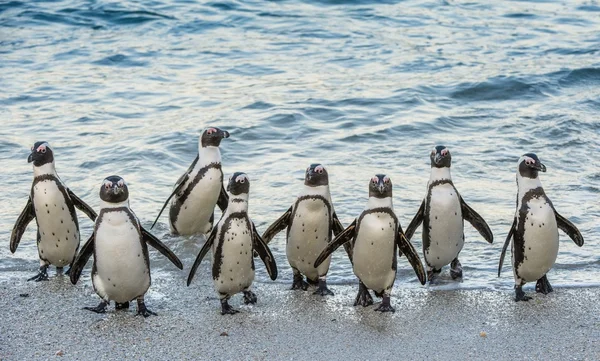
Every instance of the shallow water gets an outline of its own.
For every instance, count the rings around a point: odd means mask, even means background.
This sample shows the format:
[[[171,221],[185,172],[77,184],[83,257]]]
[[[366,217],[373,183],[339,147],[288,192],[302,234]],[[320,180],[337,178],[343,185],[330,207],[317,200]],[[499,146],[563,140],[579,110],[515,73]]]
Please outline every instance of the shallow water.
[[[548,168],[541,181],[558,211],[578,225],[587,243],[580,249],[562,233],[558,262],[549,274],[550,282],[560,286],[600,285],[599,206],[600,96],[600,2],[592,1],[561,3],[541,1],[480,2],[430,1],[210,1],[55,1],[11,1],[0,4],[0,157],[3,169],[0,216],[0,279],[17,270],[37,270],[34,222],[30,226],[14,256],[7,250],[10,231],[29,193],[32,171],[26,159],[33,142],[47,139],[55,148],[57,171],[69,187],[93,207],[99,206],[98,190],[104,176],[119,174],[129,182],[132,208],[148,228],[177,180],[195,157],[199,132],[210,124],[230,131],[232,137],[222,142],[223,165],[226,178],[236,171],[245,171],[251,179],[251,215],[261,233],[290,206],[301,186],[305,167],[319,161],[328,168],[335,209],[345,226],[358,216],[366,202],[368,181],[374,173],[386,173],[393,179],[395,209],[405,228],[419,207],[429,175],[429,150],[436,144],[446,144],[453,154],[453,180],[465,200],[486,219],[495,235],[495,243],[489,246],[468,223],[465,227],[467,241],[460,257],[466,273],[462,283],[450,282],[446,267],[439,288],[512,288],[512,274],[507,263],[501,278],[495,277],[499,255],[514,213],[516,162],[521,154],[535,151]],[[203,240],[169,236],[167,216],[163,216],[154,232],[173,248],[189,268]],[[357,282],[342,251],[337,251],[328,277],[333,284]],[[271,243],[280,268],[279,282],[289,284],[292,275],[285,257],[283,232]],[[406,261],[400,258],[397,287],[420,287]],[[153,254],[153,277],[176,275],[165,259]],[[92,223],[79,215],[84,240],[90,234]],[[258,265],[258,282],[268,282],[263,266]],[[421,250],[420,231],[412,241]]]

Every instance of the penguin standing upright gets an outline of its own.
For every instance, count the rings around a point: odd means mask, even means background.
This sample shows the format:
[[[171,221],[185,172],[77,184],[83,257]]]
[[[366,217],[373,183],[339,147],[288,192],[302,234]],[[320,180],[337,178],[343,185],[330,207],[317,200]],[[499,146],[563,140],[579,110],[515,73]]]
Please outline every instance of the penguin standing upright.
[[[516,209],[515,215],[501,254],[498,271],[499,277],[507,248],[512,238],[512,260],[515,283],[515,301],[527,301],[532,298],[525,295],[521,287],[526,283],[536,281],[536,292],[546,294],[553,291],[546,274],[553,266],[557,257],[559,245],[558,229],[563,230],[580,248],[584,243],[584,239],[576,226],[558,213],[544,191],[539,176],[539,172],[546,172],[546,168],[535,154],[529,153],[522,156],[518,162],[516,177],[518,189]]]
[[[129,301],[137,299],[137,313],[146,317],[156,314],[145,307],[144,296],[151,283],[149,254],[147,244],[155,248],[169,259],[173,264],[182,269],[182,263],[170,249],[141,226],[137,217],[129,207],[129,197],[128,188],[123,178],[116,176],[110,176],[105,178],[100,189],[101,205],[99,215],[96,220],[93,234],[83,246],[73,265],[70,279],[72,283],[76,284],[86,263],[93,253],[92,283],[95,291],[102,300],[98,306],[84,308],[97,313],[104,313],[111,300],[116,302],[116,309],[129,308]]]
[[[262,240],[248,214],[248,206],[250,181],[245,173],[235,172],[230,179],[226,190],[230,193],[226,210],[201,249],[190,271],[187,282],[189,286],[199,265],[210,248],[212,248],[213,263],[212,268],[212,274],[214,286],[221,300],[221,314],[234,314],[239,312],[231,307],[228,302],[231,296],[243,291],[245,304],[256,303],[258,297],[250,290],[255,274],[255,267],[253,257],[255,250],[263,261],[272,280],[277,279],[277,267],[273,256],[266,243]]]
[[[424,258],[427,264],[428,280],[432,282],[435,276],[440,273],[443,266],[451,264],[450,274],[453,279],[462,278],[462,266],[459,260],[458,256],[464,245],[464,220],[468,221],[489,243],[493,243],[493,234],[484,219],[470,207],[466,203],[455,188],[451,178],[450,168],[451,164],[451,154],[446,146],[436,146],[431,152],[430,156],[431,164],[431,173],[427,188],[427,194],[419,209],[406,230],[406,238],[411,239],[418,226],[423,222],[423,230],[422,234]]]
[[[308,284],[319,285],[315,293],[323,296],[334,294],[327,288],[326,277],[330,263],[330,257],[323,261],[318,268],[314,266],[314,262],[321,252],[332,241],[332,232],[336,235],[344,230],[334,210],[330,193],[327,170],[320,164],[312,164],[306,169],[304,188],[291,207],[264,232],[263,239],[268,244],[277,233],[287,228],[286,253],[289,263],[293,271],[293,280],[292,289],[298,289],[307,290]],[[303,276],[304,274],[308,283],[304,281]]]
[[[27,280],[33,280],[37,281],[48,280],[47,269],[51,264],[57,266],[57,272],[61,273],[64,266],[72,263],[79,247],[80,238],[79,227],[75,207],[84,212],[90,219],[95,220],[96,214],[94,210],[73,193],[61,180],[56,171],[53,151],[48,143],[44,141],[35,143],[28,158],[29,163],[33,162],[34,177],[29,197],[26,205],[19,216],[12,231],[10,242],[10,252],[15,252],[28,224],[35,218],[38,227],[37,238],[37,243],[40,266],[38,274]]]
[[[359,289],[353,306],[361,305],[365,307],[374,303],[368,289],[373,289],[376,296],[384,298],[382,303],[374,310],[384,312],[396,311],[390,304],[390,294],[395,280],[397,268],[397,248],[400,248],[400,255],[405,254],[421,283],[426,284],[425,273],[420,259],[416,251],[404,234],[401,226],[394,212],[392,200],[392,181],[387,175],[377,174],[369,182],[369,198],[365,209],[360,216],[356,219],[326,247],[316,260],[314,266],[317,267],[335,251],[339,246],[351,242],[351,258],[355,275],[359,278]]]
[[[180,235],[206,234],[211,230],[214,220],[214,208],[217,204],[223,212],[227,204],[227,195],[223,186],[223,174],[221,166],[221,154],[219,148],[221,140],[229,137],[229,133],[218,128],[211,127],[204,130],[199,139],[199,151],[197,156],[186,172],[178,179],[171,194],[165,202],[151,228],[155,225],[166,206],[172,198],[169,215],[170,226],[172,233]]]

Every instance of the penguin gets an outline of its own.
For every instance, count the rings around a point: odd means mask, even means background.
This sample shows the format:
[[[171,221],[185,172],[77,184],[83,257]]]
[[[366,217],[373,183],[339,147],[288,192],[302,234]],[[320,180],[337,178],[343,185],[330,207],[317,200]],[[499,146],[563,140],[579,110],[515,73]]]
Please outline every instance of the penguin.
[[[222,139],[230,137],[229,132],[213,127],[209,127],[203,131],[199,139],[199,153],[188,169],[177,181],[170,196],[166,200],[151,228],[155,225],[169,202],[173,198],[168,215],[172,234],[181,235],[208,234],[212,228],[214,217],[214,209],[217,204],[223,212],[227,204],[227,194],[223,186],[223,174],[221,166],[221,154],[219,148]]]
[[[147,309],[144,300],[144,296],[151,284],[149,254],[147,245],[152,246],[165,256],[179,269],[183,269],[183,265],[176,255],[164,244],[141,226],[136,214],[130,209],[128,187],[123,178],[119,176],[113,175],[104,179],[99,192],[101,202],[100,211],[95,223],[93,234],[83,246],[74,263],[70,277],[71,283],[76,284],[84,267],[93,253],[94,258],[92,270],[92,283],[95,291],[102,300],[97,307],[83,307],[97,313],[104,313],[111,300],[115,301],[117,309],[129,309],[129,301],[137,300],[137,314],[146,317],[157,314]]]
[[[63,266],[72,264],[80,244],[80,237],[78,220],[75,210],[75,206],[86,214],[92,221],[97,217],[93,209],[78,197],[65,185],[56,172],[53,150],[46,141],[35,142],[27,161],[33,164],[33,170],[34,176],[29,197],[12,230],[10,242],[10,252],[14,254],[28,225],[35,217],[37,225],[37,244],[40,263],[38,274],[28,279],[28,281],[48,281],[47,269],[51,265],[56,265],[58,274],[62,274]]]
[[[286,238],[286,253],[288,261],[293,271],[293,279],[292,290],[308,290],[309,283],[318,287],[314,294],[325,296],[334,294],[327,286],[326,277],[330,264],[330,258],[326,259],[317,269],[314,265],[315,260],[322,251],[332,240],[332,232],[336,235],[341,233],[344,229],[335,212],[332,204],[328,179],[328,172],[322,164],[311,164],[306,170],[305,175],[304,188],[292,206],[264,232],[263,239],[268,244],[282,229],[287,229]],[[345,245],[347,253],[350,250]],[[303,276],[307,276],[305,282]]]
[[[420,258],[415,249],[405,235],[394,211],[392,200],[392,180],[387,176],[380,173],[371,178],[369,185],[369,196],[367,204],[363,212],[341,233],[330,243],[326,247],[315,261],[314,266],[317,267],[330,256],[341,245],[351,243],[351,249],[353,270],[359,281],[359,289],[353,306],[361,305],[365,307],[373,304],[373,300],[369,290],[373,290],[377,297],[382,297],[382,302],[374,311],[387,312],[395,312],[394,308],[390,302],[391,291],[395,280],[397,268],[397,248],[400,255],[405,254],[409,262],[413,268],[421,284],[426,284],[425,272]]]
[[[430,283],[434,281],[436,275],[440,273],[443,266],[450,264],[451,268],[450,272],[452,279],[458,279],[463,277],[462,266],[458,258],[464,244],[464,220],[468,221],[481,235],[489,243],[493,243],[493,234],[484,219],[464,201],[453,184],[450,171],[451,163],[451,154],[447,147],[441,145],[433,148],[430,155],[431,165],[431,173],[427,188],[427,194],[418,211],[406,229],[406,238],[411,239],[414,233],[421,223],[423,223],[423,230],[422,234],[424,259],[427,265],[427,276]]]
[[[517,168],[516,179],[518,190],[515,215],[501,253],[498,270],[498,277],[500,275],[506,251],[512,239],[512,261],[515,284],[515,301],[527,301],[532,298],[524,294],[522,287],[525,283],[536,281],[536,293],[548,294],[553,291],[546,274],[553,266],[557,257],[559,245],[558,229],[564,231],[580,248],[584,243],[584,239],[577,227],[557,212],[552,203],[545,193],[539,178],[539,172],[546,172],[546,166],[542,164],[536,154],[528,153],[520,157]]]
[[[213,256],[212,273],[214,287],[220,298],[222,315],[239,313],[227,303],[231,296],[243,291],[245,304],[254,304],[258,301],[256,294],[250,290],[255,274],[255,267],[253,258],[254,252],[258,253],[266,267],[267,272],[272,280],[277,279],[277,267],[273,256],[269,248],[260,236],[248,215],[248,207],[250,182],[248,177],[245,173],[235,172],[229,180],[227,190],[230,194],[226,210],[210,234],[195,260],[188,276],[187,285],[189,286],[202,260],[211,247]]]

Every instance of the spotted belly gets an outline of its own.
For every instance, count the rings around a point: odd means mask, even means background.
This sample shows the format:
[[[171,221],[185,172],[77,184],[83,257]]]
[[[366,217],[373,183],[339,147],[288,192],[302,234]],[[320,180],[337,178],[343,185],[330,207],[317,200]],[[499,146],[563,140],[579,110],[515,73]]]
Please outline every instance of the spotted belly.
[[[215,242],[213,249],[213,262],[221,262],[213,267],[213,281],[215,289],[222,297],[226,296],[230,296],[243,291],[252,285],[255,275],[253,257],[252,234],[250,226],[245,218],[236,218],[231,220],[229,226],[223,235],[219,235],[219,239],[220,245]],[[214,254],[221,251],[221,256]]]
[[[427,232],[423,232],[424,256],[426,262],[429,267],[436,269],[440,269],[444,266],[450,264],[458,255],[462,249],[464,244],[464,223],[458,195],[452,185],[448,184],[444,184],[432,188],[431,192],[429,205],[426,209],[426,217],[428,217],[429,228],[428,232],[429,240],[425,239]]]

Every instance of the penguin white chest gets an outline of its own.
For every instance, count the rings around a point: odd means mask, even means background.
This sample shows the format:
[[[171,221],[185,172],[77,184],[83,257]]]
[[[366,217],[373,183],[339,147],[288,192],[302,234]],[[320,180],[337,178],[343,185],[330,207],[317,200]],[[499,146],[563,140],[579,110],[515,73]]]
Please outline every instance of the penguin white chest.
[[[527,204],[527,210],[523,225],[523,244],[524,256],[521,264],[517,264],[517,268],[518,276],[527,282],[535,281],[540,278],[552,268],[556,260],[559,247],[559,243],[558,230],[554,211],[548,202],[543,198],[533,198]],[[524,215],[520,211],[518,222],[522,222],[520,218]]]
[[[353,250],[353,269],[355,274],[368,288],[379,292],[391,288],[395,280],[396,272],[393,266],[395,243],[397,226],[395,221],[388,213],[372,213],[364,216],[360,223]]]
[[[448,264],[457,257],[463,246],[464,242],[464,235],[463,230],[464,226],[458,193],[451,184],[443,184],[433,187],[431,190],[429,206],[426,210],[429,222],[429,247],[424,250],[424,256],[428,265],[438,269]]]
[[[331,216],[328,205],[321,198],[308,198],[297,203],[293,216],[290,222],[286,248],[287,257],[290,265],[315,282],[319,276],[323,276],[327,273],[330,263],[330,256],[318,268],[314,268],[314,263],[316,259],[327,245],[330,240],[330,222]]]
[[[221,295],[232,295],[240,292],[251,286],[255,275],[253,259],[253,251],[251,226],[245,218],[231,218],[228,227],[224,229],[224,233],[218,235],[218,241],[213,246],[213,262],[218,262],[213,268],[213,280],[216,291]]]
[[[73,220],[68,208],[65,197],[54,180],[46,180],[35,183],[33,193],[33,204],[37,220],[39,236],[38,251],[41,259],[45,260],[58,267],[62,267],[71,263],[75,255],[80,240],[78,226]]]
[[[113,300],[121,303],[130,301],[145,294],[150,285],[150,272],[141,242],[143,242],[137,228],[137,224],[133,223],[128,213],[124,211],[110,211],[103,214],[101,219],[97,220],[98,224],[95,235],[95,252],[94,252],[96,272],[92,277],[94,286],[98,294],[105,300]]]

